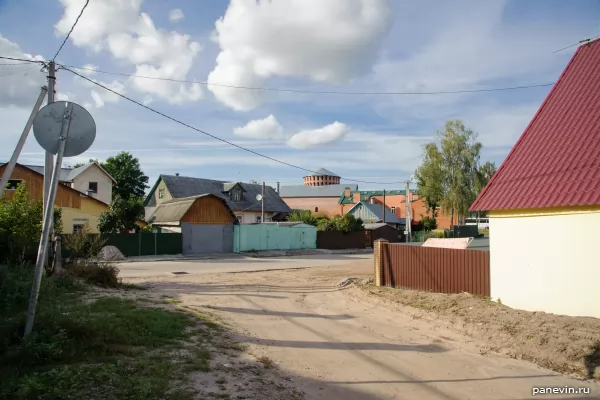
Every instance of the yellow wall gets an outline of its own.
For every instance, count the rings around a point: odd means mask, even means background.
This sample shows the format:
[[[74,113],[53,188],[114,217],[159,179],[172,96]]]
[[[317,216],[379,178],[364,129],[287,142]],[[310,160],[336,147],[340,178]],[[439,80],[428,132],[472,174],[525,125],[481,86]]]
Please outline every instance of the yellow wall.
[[[81,209],[77,209],[64,207],[62,209],[63,234],[69,234],[73,233],[73,225],[87,224],[90,230],[90,233],[99,233],[98,228],[98,220],[101,214],[109,211],[108,205],[105,205],[86,197],[81,197]]]
[[[591,207],[563,208],[499,211],[490,212],[490,265],[491,295],[494,300],[501,299],[502,303],[514,308],[575,316],[587,316],[600,318],[600,293],[597,289],[597,284],[600,280],[600,248],[598,244],[600,221],[600,205]]]
[[[155,194],[156,204],[158,205],[162,204],[162,203],[173,199],[166,185],[162,179],[161,180],[156,189]],[[162,200],[159,196],[159,192],[160,190],[164,190],[164,194]]]

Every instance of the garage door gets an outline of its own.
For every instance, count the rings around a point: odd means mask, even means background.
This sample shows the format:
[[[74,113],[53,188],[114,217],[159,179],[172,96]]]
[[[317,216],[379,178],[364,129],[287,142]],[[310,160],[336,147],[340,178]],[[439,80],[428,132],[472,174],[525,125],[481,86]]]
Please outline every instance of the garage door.
[[[183,254],[189,255],[194,254],[219,253],[229,253],[233,251],[233,224],[225,225],[218,225],[196,224],[182,223],[182,230]]]

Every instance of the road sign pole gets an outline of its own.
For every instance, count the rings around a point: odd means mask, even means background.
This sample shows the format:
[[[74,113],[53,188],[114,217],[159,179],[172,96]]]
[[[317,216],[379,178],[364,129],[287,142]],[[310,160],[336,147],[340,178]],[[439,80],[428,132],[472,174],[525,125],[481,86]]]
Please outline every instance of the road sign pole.
[[[40,108],[47,92],[47,87],[45,86],[41,88],[40,93],[27,122],[10,160],[0,180],[0,198],[1,198],[16,165],[19,156],[25,143],[29,133],[31,130],[35,116]]]
[[[34,276],[33,284],[29,302],[25,331],[25,336],[29,335],[32,331],[35,318],[35,314],[42,275],[46,258],[49,241],[52,213],[58,187],[61,166],[69,131],[73,106],[69,103],[63,117],[61,134],[59,140],[59,148],[54,167],[50,188],[44,210],[44,217]]]
[[[52,153],[48,151],[45,152],[44,175],[43,209],[46,210],[47,202],[49,195],[51,180],[53,173],[53,168],[54,158]],[[50,61],[48,64],[48,75],[47,77],[48,81],[47,104],[54,103],[55,99],[56,66],[55,61]],[[53,217],[50,218],[51,223],[48,235],[51,235],[53,231]],[[44,259],[44,265],[47,265],[48,260],[47,255]],[[51,208],[52,217],[54,209]]]

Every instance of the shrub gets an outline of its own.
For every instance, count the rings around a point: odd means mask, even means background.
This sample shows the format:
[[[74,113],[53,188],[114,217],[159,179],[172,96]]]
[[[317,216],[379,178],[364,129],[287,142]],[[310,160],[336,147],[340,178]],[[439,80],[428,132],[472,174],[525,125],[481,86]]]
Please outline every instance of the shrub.
[[[435,217],[430,216],[426,216],[422,217],[421,221],[423,228],[423,230],[427,231],[431,231],[437,229],[437,222]]]
[[[318,230],[323,231],[337,231],[347,233],[355,232],[364,230],[364,226],[363,222],[360,218],[356,218],[351,214],[346,214],[341,216],[337,216],[330,220],[321,220],[318,225]]]
[[[90,234],[90,230],[87,224],[81,232],[63,236],[63,247],[71,260],[88,259],[96,258],[106,243],[106,239],[104,239],[99,235]]]
[[[43,214],[43,206],[42,201],[31,202],[29,198],[29,194],[24,184],[20,183],[14,193],[12,199],[8,200],[0,200],[0,263],[5,262],[12,265],[35,263],[37,255],[37,250],[41,233]],[[62,232],[62,212],[60,208],[54,208],[54,230],[57,234]]]
[[[83,280],[87,283],[97,286],[112,288],[121,288],[121,280],[118,276],[119,272],[119,268],[112,264],[104,264],[93,262],[78,262],[65,266],[65,273],[69,276],[78,278]]]

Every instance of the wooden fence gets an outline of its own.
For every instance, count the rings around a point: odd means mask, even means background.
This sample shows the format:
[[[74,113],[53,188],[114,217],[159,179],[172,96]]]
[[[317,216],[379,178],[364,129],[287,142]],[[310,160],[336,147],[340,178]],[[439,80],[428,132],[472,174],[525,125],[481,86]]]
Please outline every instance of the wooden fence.
[[[346,234],[336,231],[317,231],[317,248],[322,249],[338,250],[343,249],[362,249],[366,248],[369,238],[366,236],[365,231],[354,232]]]
[[[401,244],[391,244],[386,241],[376,241],[374,250],[376,281],[377,285],[443,293],[459,293],[466,292],[477,295],[490,296],[490,284],[489,251],[453,249],[414,246]]]

